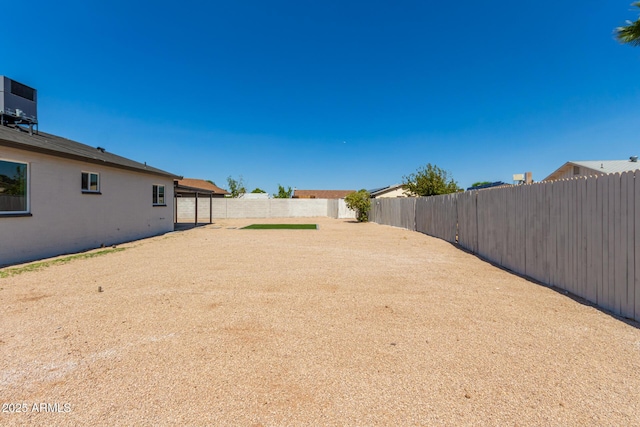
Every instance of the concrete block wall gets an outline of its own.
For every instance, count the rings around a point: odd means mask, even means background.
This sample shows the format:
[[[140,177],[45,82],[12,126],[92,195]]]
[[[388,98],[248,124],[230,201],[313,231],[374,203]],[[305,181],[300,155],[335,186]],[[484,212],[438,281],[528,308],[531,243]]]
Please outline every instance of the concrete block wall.
[[[355,218],[355,212],[347,208],[343,199],[269,199],[265,200],[255,199],[214,198],[210,201],[208,197],[198,198],[198,222],[208,222],[210,217],[210,204],[213,219],[235,218],[269,218],[322,217],[345,218]],[[195,198],[189,197],[181,197],[176,199],[177,217],[177,222],[195,222]]]

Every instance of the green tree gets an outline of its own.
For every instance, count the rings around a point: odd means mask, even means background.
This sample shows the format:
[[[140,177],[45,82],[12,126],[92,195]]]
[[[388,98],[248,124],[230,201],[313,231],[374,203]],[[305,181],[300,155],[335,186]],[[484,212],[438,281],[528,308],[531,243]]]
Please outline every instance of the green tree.
[[[292,196],[293,191],[291,187],[288,187],[285,191],[285,188],[279,184],[278,185],[278,193],[273,195],[274,198],[291,198]]]
[[[259,188],[255,188],[251,193],[265,193],[267,192]]]
[[[428,164],[424,167],[419,168],[416,172],[404,177],[402,184],[405,194],[419,196],[429,196],[453,193],[461,190],[448,172],[435,165]]]
[[[362,189],[358,191],[348,194],[345,198],[346,206],[356,212],[356,217],[359,222],[364,222],[368,221],[368,213],[370,209],[371,205],[371,201],[370,194],[366,190]]]
[[[615,33],[616,37],[618,41],[625,44],[629,44],[633,46],[640,46],[640,16],[635,22],[627,21],[626,24],[628,25],[616,28]],[[640,8],[640,1],[636,1],[631,5]]]
[[[245,188],[242,176],[241,175],[237,181],[230,176],[227,179],[229,190],[231,197],[236,198],[246,193],[246,188]]]

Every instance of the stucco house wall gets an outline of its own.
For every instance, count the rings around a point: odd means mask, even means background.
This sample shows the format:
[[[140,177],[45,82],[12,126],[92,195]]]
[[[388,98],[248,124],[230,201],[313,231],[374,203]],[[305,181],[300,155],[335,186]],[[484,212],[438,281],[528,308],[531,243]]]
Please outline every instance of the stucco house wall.
[[[571,161],[567,162],[544,179],[542,181],[550,181],[564,179],[568,179],[580,176],[600,176],[615,173],[634,172],[640,169],[640,164],[636,156],[631,156],[629,160],[606,160],[584,161]]]
[[[544,180],[551,180],[570,179],[579,176],[585,176],[606,175],[604,173],[582,166],[570,164],[565,166],[554,173],[552,177],[549,177]]]
[[[402,184],[396,184],[385,187],[368,190],[372,198],[389,198],[408,197],[412,197],[411,195],[407,195],[404,190]]]
[[[172,231],[173,227],[173,178],[133,171],[7,147],[0,147],[0,160],[28,163],[28,180],[29,216],[0,216],[0,234],[2,241],[0,248],[0,265],[12,264],[124,242]],[[84,194],[81,189],[81,172],[99,173],[100,179],[100,194]],[[165,185],[165,206],[153,206],[153,185]]]
[[[405,190],[400,187],[383,193],[379,195],[376,195],[375,198],[390,198],[405,197],[409,197],[405,194]]]

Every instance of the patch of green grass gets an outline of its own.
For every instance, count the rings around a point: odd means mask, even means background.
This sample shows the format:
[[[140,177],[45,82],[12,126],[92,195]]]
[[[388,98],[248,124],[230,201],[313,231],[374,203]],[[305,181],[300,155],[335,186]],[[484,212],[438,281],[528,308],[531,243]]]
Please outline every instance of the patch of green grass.
[[[244,229],[255,229],[259,230],[272,229],[287,229],[296,230],[305,229],[303,230],[311,229],[315,230],[318,228],[316,224],[254,224],[241,228]]]
[[[86,259],[104,255],[110,253],[124,251],[126,248],[112,248],[93,252],[73,255],[48,261],[36,262],[20,267],[8,268],[0,269],[0,278],[5,278],[21,274],[27,272],[38,271],[53,265],[65,264],[78,259]]]

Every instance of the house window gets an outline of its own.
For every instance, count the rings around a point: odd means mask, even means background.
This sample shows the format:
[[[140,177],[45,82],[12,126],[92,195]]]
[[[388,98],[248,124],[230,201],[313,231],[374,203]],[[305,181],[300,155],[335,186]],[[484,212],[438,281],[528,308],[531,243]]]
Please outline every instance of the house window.
[[[163,206],[166,205],[165,200],[165,186],[163,185],[153,185],[153,205]]]
[[[580,167],[578,166],[573,166],[573,175],[580,175]]]
[[[82,192],[87,193],[99,193],[100,189],[99,182],[99,174],[90,172],[82,172],[81,177],[81,186]]]
[[[12,214],[27,213],[29,208],[28,205],[28,164],[19,162],[0,160],[0,214]]]

